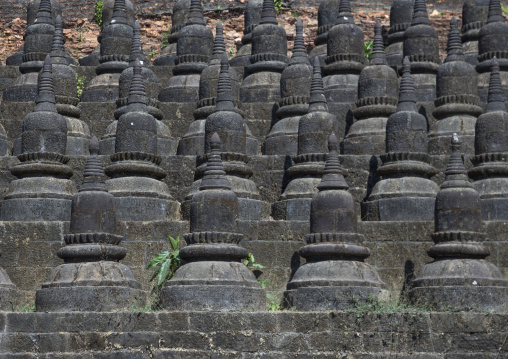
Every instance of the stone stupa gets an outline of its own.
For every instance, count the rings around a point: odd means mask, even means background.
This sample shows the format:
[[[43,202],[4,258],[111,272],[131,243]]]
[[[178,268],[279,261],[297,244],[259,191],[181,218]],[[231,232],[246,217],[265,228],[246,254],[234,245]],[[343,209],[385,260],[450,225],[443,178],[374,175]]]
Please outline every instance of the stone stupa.
[[[204,176],[197,193],[193,196],[190,211],[190,233],[184,235],[187,246],[180,251],[180,256],[185,262],[163,288],[161,296],[163,309],[185,311],[257,311],[265,309],[266,294],[252,272],[242,262],[249,252],[239,244],[244,235],[237,233],[238,199],[226,177],[220,154],[221,143],[218,135],[214,132],[209,141],[211,149]]]
[[[495,265],[485,259],[490,255],[489,249],[481,242],[486,238],[482,230],[482,213],[480,196],[469,181],[460,150],[460,140],[455,133],[452,137],[452,153],[445,173],[446,177],[436,198],[435,215],[435,228],[432,239],[435,243],[427,252],[433,261],[424,265],[411,283],[411,287],[408,296],[412,303],[425,305],[433,308],[437,311],[452,310],[465,311],[506,311],[508,307],[508,282]]]
[[[137,281],[129,268],[118,262],[126,256],[127,250],[119,244],[124,237],[117,234],[114,198],[107,190],[104,180],[105,176],[98,153],[100,144],[95,136],[90,141],[90,155],[84,169],[84,180],[79,192],[72,198],[72,210],[69,234],[64,235],[65,246],[59,249],[57,254],[65,263],[54,268],[48,279],[36,293],[36,310],[40,312],[87,311],[103,311],[126,310],[133,307],[140,308],[145,306],[146,292],[141,291],[141,284]]]
[[[298,253],[308,261],[298,268],[288,284],[285,295],[290,305],[300,311],[311,311],[337,310],[351,308],[387,295],[386,286],[381,280],[376,270],[364,261],[370,256],[370,249],[362,245],[365,236],[358,233],[354,199],[348,191],[349,187],[345,181],[338,156],[338,142],[336,136],[332,133],[328,141],[329,153],[327,158],[323,176],[318,186],[319,192],[312,198],[310,214],[310,234],[305,236],[305,246],[300,249]]]

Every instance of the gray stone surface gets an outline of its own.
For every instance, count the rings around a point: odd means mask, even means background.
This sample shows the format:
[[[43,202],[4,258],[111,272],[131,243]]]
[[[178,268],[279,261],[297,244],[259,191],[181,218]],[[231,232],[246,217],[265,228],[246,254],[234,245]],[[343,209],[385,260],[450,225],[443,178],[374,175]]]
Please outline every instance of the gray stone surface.
[[[91,54],[87,56],[78,59],[80,66],[89,66],[94,68],[100,64],[100,36],[98,39],[99,43]],[[110,24],[113,16],[114,10],[115,0],[103,0],[102,17],[102,28]],[[136,16],[134,6],[131,0],[125,0],[126,14],[127,20],[130,25],[134,27],[135,18]]]
[[[403,49],[404,33],[406,29],[410,27],[413,13],[414,0],[394,0],[390,10],[390,26],[388,38],[388,44],[385,50],[388,65],[398,71],[402,68],[403,54]]]
[[[415,0],[413,16],[410,27],[404,32],[403,51],[403,56],[408,57],[411,63],[411,71],[415,84],[417,103],[425,109],[425,115],[430,127],[434,121],[432,114],[436,97],[436,77],[441,61],[439,57],[439,42],[437,32],[430,26],[430,22],[427,11],[426,0]]]
[[[475,156],[473,160],[475,167],[469,170],[469,176],[475,180],[473,186],[480,194],[482,206],[482,217],[487,220],[502,221],[508,219],[508,210],[505,195],[508,177],[506,172],[508,168],[505,159],[505,154],[508,150],[508,140],[505,127],[508,117],[506,109],[504,92],[502,88],[498,62],[496,57],[493,58],[491,71],[488,104],[485,112],[477,119],[475,138]]]
[[[331,133],[337,132],[338,125],[336,117],[328,112],[327,102],[325,98],[319,58],[315,56],[308,113],[300,118],[298,130],[298,155],[292,158],[294,165],[288,168],[285,173],[289,181],[278,201],[273,206],[272,215],[275,219],[302,220],[302,216],[310,211],[304,205],[310,205],[310,200],[317,191],[317,186],[323,173],[327,147],[328,137]],[[292,200],[291,204],[287,201]]]
[[[183,28],[178,32],[177,49],[177,57],[173,71],[173,76],[160,92],[158,101],[173,106],[169,112],[163,111],[165,119],[175,119],[175,113],[178,113],[177,120],[184,120],[183,125],[189,126],[193,118],[193,112],[199,99],[199,84],[201,72],[207,67],[212,55],[213,39],[212,31],[206,27],[206,23],[203,17],[203,9],[200,0],[191,0],[188,20]]]
[[[109,125],[114,117],[114,109],[116,109],[116,102],[119,98],[119,82],[122,71],[128,68],[133,38],[133,23],[128,21],[126,0],[115,0],[111,21],[103,26],[99,35],[98,40],[100,44],[100,55],[99,60],[100,64],[95,67],[96,76],[89,82],[80,99],[80,107],[83,119],[90,125],[92,132],[98,135],[103,135],[105,131],[95,131],[91,123],[93,121],[103,120],[107,121],[105,126]],[[102,110],[97,111],[98,107]]]
[[[505,45],[508,40],[508,25],[505,21],[499,0],[495,0],[489,2],[489,10],[486,24],[480,30],[478,44],[478,63],[476,69],[479,74],[478,80],[479,88],[479,94],[480,98],[483,103],[487,102],[489,82],[490,67],[492,59],[495,55],[498,59],[500,67],[500,74],[502,81],[502,85],[505,97],[508,96],[508,88],[507,83],[508,75],[507,71],[508,67],[508,60],[504,54]]]
[[[338,130],[337,135],[340,141],[343,139],[349,127],[353,122],[353,117],[351,105],[358,99],[358,82],[361,71],[368,61],[364,56],[364,35],[359,26],[355,25],[353,16],[351,13],[351,5],[349,0],[340,2],[339,13],[337,22],[328,32],[326,64],[323,69],[323,79],[326,99],[328,103],[330,113],[334,115],[338,121]]]
[[[481,28],[486,24],[487,20],[490,0],[466,0],[463,5],[462,12],[462,35],[461,37],[463,50],[468,63],[474,66],[478,65],[478,42]]]
[[[123,240],[121,236],[114,234],[116,230],[116,221],[114,197],[108,193],[104,180],[105,175],[98,155],[99,145],[97,138],[93,137],[90,142],[90,155],[84,168],[84,180],[79,192],[73,196],[70,232],[64,236],[65,246],[59,249],[57,254],[65,263],[55,268],[50,275],[48,280],[36,293],[36,310],[41,311],[108,311],[124,309],[134,306],[144,306],[146,298],[145,293],[140,290],[141,285],[135,279],[129,268],[118,262],[126,256],[126,250],[118,245]]]
[[[184,262],[162,290],[162,305],[165,309],[218,311],[260,310],[265,307],[266,295],[252,272],[241,261],[248,256],[247,250],[239,245],[242,235],[237,233],[238,199],[226,177],[220,154],[221,140],[216,132],[210,138],[211,151],[199,192],[192,197],[190,209],[190,232],[184,236],[187,246],[179,252]],[[218,94],[218,107],[220,108],[222,95],[219,87]],[[226,72],[221,72],[228,80],[226,60]]]
[[[324,59],[327,53],[327,42],[328,32],[330,28],[334,26],[337,20],[340,5],[340,1],[336,0],[322,0],[319,2],[318,15],[318,29],[316,38],[314,40],[314,47],[309,54],[310,59],[313,63],[315,56],[319,56],[321,66],[325,65]]]
[[[261,19],[263,0],[249,0],[245,8],[244,17],[244,29],[243,31],[244,35],[241,41],[242,44],[235,57],[230,60],[230,64],[237,72],[241,81],[244,78],[245,68],[251,64],[250,59],[252,48],[252,31],[259,23]]]
[[[166,172],[160,167],[161,158],[158,154],[157,121],[149,112],[148,107],[149,100],[145,89],[140,62],[137,58],[134,63],[133,76],[130,87],[126,111],[118,120],[116,131],[115,154],[111,155],[112,164],[107,167],[106,174],[111,177],[106,183],[109,191],[115,198],[118,219],[136,221],[174,219],[179,218],[179,205],[172,197],[166,184],[160,181],[166,176]]]
[[[2,204],[1,215],[2,220],[19,220],[39,221],[58,220],[62,221],[70,219],[70,201],[76,190],[74,183],[69,179],[73,173],[72,169],[67,165],[69,158],[65,156],[67,141],[67,123],[64,117],[57,112],[54,88],[51,57],[48,55],[45,60],[43,69],[39,75],[37,100],[34,111],[26,116],[23,121],[23,132],[21,138],[21,148],[22,152],[18,157],[21,163],[11,169],[11,173],[19,179],[11,181],[5,200]]]
[[[185,25],[187,23],[189,14],[191,1],[189,0],[179,0],[174,4],[172,11],[172,22],[170,30],[170,33],[167,38],[168,45],[162,50],[162,54],[158,58],[154,60],[153,64],[156,66],[174,66],[177,55],[177,49],[176,51],[178,37],[178,33]]]
[[[353,114],[355,118],[355,122],[349,127],[348,132],[344,140],[341,144],[341,152],[345,154],[366,155],[380,155],[385,153],[386,147],[385,141],[386,125],[389,116],[395,113],[399,88],[397,74],[393,69],[388,66],[384,50],[381,25],[377,20],[375,27],[375,34],[373,48],[372,58],[370,62],[370,66],[365,67],[360,74],[358,86],[358,99],[353,107]]]
[[[286,295],[289,305],[299,310],[331,310],[351,308],[386,295],[385,286],[374,269],[363,261],[370,256],[370,250],[362,245],[364,237],[357,233],[357,219],[353,197],[346,191],[349,187],[345,182],[338,156],[338,142],[336,136],[332,133],[328,141],[329,152],[326,163],[323,176],[318,186],[319,191],[312,199],[310,215],[310,234],[305,237],[305,246],[300,249],[299,254],[308,261],[298,268],[288,285]]]
[[[212,143],[211,139],[216,132],[222,139],[220,153],[223,160],[226,177],[232,186],[232,190],[241,201],[242,207],[238,214],[239,218],[245,220],[257,220],[268,217],[266,209],[269,205],[260,201],[261,197],[255,183],[250,178],[252,174],[252,168],[248,165],[247,146],[247,129],[243,117],[235,106],[229,69],[229,64],[226,55],[223,51],[216,91],[217,92],[215,111],[209,115],[205,121],[203,137],[205,155],[199,158],[201,163],[196,170],[196,180],[193,184],[182,205],[184,218],[189,218],[189,207],[193,197],[198,193],[202,183],[201,179],[211,155]]]
[[[425,117],[417,113],[416,96],[413,79],[410,72],[410,60],[406,57],[403,63],[403,74],[401,80],[397,112],[389,117],[386,126],[386,154],[381,156],[383,164],[376,172],[383,179],[375,184],[366,201],[362,203],[362,219],[367,220],[393,221],[410,220],[420,221],[433,219],[433,208],[438,186],[429,179],[438,172],[430,165],[430,158],[428,154],[427,125]]]
[[[142,66],[141,73],[149,100],[147,105],[149,113],[157,119],[157,150],[159,154],[170,155],[175,154],[176,150],[176,140],[172,137],[168,128],[161,120],[163,115],[159,108],[158,95],[162,87],[159,79],[155,74],[147,65],[151,63],[145,56],[142,47],[140,35],[140,26],[137,20],[134,25],[133,38],[129,62],[129,67],[122,71],[119,80],[119,97],[116,101],[117,108],[114,113],[115,119],[106,129],[106,132],[102,138],[100,144],[100,153],[110,155],[115,153],[116,132],[118,120],[128,109],[128,98],[130,85],[134,74],[133,68],[135,60],[138,58]]]
[[[460,151],[460,141],[456,133],[452,137],[452,152],[447,169],[445,173],[446,177],[436,198],[435,217],[435,230],[432,236],[435,245],[426,252],[435,260],[424,265],[411,284],[411,289],[408,294],[410,299],[413,303],[424,303],[437,310],[451,309],[458,310],[506,311],[508,303],[508,282],[496,266],[484,259],[490,255],[489,248],[482,244],[484,235],[481,222],[482,216],[480,195],[469,182]]]
[[[311,72],[312,68],[308,59],[305,47],[303,35],[303,24],[301,19],[297,19],[293,54],[288,67],[282,72],[280,85],[281,93],[281,99],[279,102],[279,108],[276,113],[278,120],[272,127],[266,138],[264,146],[264,154],[269,155],[298,155],[298,127],[301,116],[307,114],[310,89],[312,78]]]
[[[218,21],[216,29],[216,35],[210,63],[201,73],[199,87],[199,99],[196,110],[193,111],[194,120],[190,125],[188,130],[179,141],[177,153],[180,155],[203,155],[205,152],[205,123],[208,116],[215,112],[216,108],[217,94],[217,87],[221,70],[221,60],[225,53],[225,45],[224,41],[222,23]],[[243,112],[237,108],[239,104],[239,93],[241,81],[234,68],[230,66],[228,72],[231,84],[231,90],[235,107],[234,111],[243,114]],[[246,151],[247,155],[258,155],[259,142],[252,135],[247,126],[246,130],[247,140]]]
[[[437,84],[435,104],[436,108],[433,113],[433,117],[437,120],[429,130],[429,154],[448,154],[450,150],[449,139],[453,133],[457,133],[461,138],[463,145],[463,151],[468,154],[472,154],[474,145],[474,133],[476,118],[484,112],[480,106],[480,100],[478,96],[478,89],[477,74],[475,68],[467,62],[461,46],[460,37],[456,18],[452,17],[450,24],[450,29],[447,48],[448,56],[437,72]]]
[[[276,122],[276,113],[281,94],[280,89],[281,73],[286,67],[289,60],[287,56],[287,44],[286,33],[283,27],[278,26],[273,2],[269,0],[264,0],[261,19],[259,24],[252,32],[252,47],[250,59],[251,64],[246,69],[240,91],[240,109],[244,111],[247,124],[255,137],[263,140],[268,134],[272,124]]]
[[[492,359],[504,357],[507,350],[504,346],[506,314],[466,313],[375,313],[334,311],[326,313],[281,311],[248,313],[234,312],[172,312],[147,313],[140,312],[80,313],[0,313],[0,319],[3,336],[2,355],[7,358],[36,358],[42,355],[50,359],[71,359],[78,355],[84,358],[114,359],[125,358],[142,359],[151,358],[229,358],[242,357],[253,359],[261,354],[267,358],[285,357],[291,359],[306,357],[325,358],[380,359],[390,356],[402,359],[470,359],[477,358]]]

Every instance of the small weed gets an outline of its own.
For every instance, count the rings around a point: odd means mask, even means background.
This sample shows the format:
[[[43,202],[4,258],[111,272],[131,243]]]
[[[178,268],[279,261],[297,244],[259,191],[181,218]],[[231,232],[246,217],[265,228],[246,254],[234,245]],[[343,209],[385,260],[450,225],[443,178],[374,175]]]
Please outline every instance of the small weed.
[[[143,307],[138,307],[132,306],[127,310],[130,312],[153,312],[154,310],[151,305],[147,305]]]
[[[78,99],[81,98],[83,92],[85,88],[84,81],[83,77],[79,76],[76,72],[77,85],[76,94]]]
[[[369,60],[371,60],[372,56],[373,48],[373,41],[371,40],[372,41],[364,42],[364,56]]]
[[[162,34],[162,40],[161,47],[164,48],[168,46],[169,46],[168,36],[169,37],[171,33],[171,29],[170,27],[167,31]]]
[[[262,269],[264,268],[264,266],[260,264],[255,262],[255,258],[253,254],[251,253],[249,253],[246,259],[243,260],[244,265],[248,266],[249,268]]]
[[[281,14],[280,13],[282,10],[284,6],[283,2],[281,1],[283,0],[274,0],[274,3],[275,9],[277,13],[277,14]]]
[[[77,40],[79,42],[83,42],[84,38],[83,40],[83,34],[84,30],[82,26],[76,26],[75,30],[79,33]]]
[[[266,298],[267,296],[267,310],[270,311],[277,311],[281,310],[281,306],[279,301],[275,295],[276,294],[271,293],[267,293]]]
[[[100,1],[100,0],[96,2],[94,6],[94,21],[101,27],[103,23],[102,17],[103,15],[103,11],[104,5],[103,1]]]
[[[236,44],[233,44],[230,49],[228,54],[228,58],[231,58],[233,55],[236,49]]]
[[[221,5],[218,5],[217,8],[217,12],[218,12],[221,19],[222,19],[223,11]]]
[[[301,14],[296,11],[291,10],[293,11],[291,11],[291,15],[292,17],[296,17],[296,18],[301,16]]]
[[[506,7],[501,4],[501,6],[503,14],[508,15],[508,7]]]
[[[148,54],[151,60],[152,59],[154,58],[156,54],[156,50],[155,49],[151,47],[150,50],[149,54]]]
[[[156,295],[152,307],[156,309],[160,308],[160,293],[166,281],[170,280],[181,265],[181,260],[179,254],[179,235],[176,239],[168,235],[168,240],[171,247],[172,251],[164,251],[156,255],[152,260],[147,267],[148,270],[154,268],[154,271],[150,279],[150,281],[157,279],[156,283],[152,289],[152,293]]]
[[[15,311],[20,312],[34,312],[36,311],[36,307],[35,304],[30,304],[32,305],[21,305],[16,308]]]

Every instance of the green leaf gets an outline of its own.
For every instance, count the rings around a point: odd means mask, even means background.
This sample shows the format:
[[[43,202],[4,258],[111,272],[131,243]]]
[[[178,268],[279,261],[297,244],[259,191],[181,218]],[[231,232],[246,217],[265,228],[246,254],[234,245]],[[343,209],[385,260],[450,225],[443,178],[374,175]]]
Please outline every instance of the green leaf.
[[[150,269],[158,265],[159,265],[166,260],[171,253],[172,252],[166,251],[159,253],[150,263],[147,268],[148,269]]]
[[[262,269],[264,268],[264,266],[258,263],[254,263],[253,262],[252,267]]]
[[[250,260],[246,259],[243,261],[244,265],[248,266],[249,262],[249,261]]]
[[[172,261],[171,259],[167,259],[162,265],[160,271],[158,275],[158,280],[157,285],[161,286],[160,285],[165,281]]]
[[[160,271],[160,268],[156,269],[158,270],[155,270],[151,277],[149,281],[153,281],[158,275]]]
[[[248,259],[251,263],[255,263],[255,259],[253,254],[251,253],[248,254]]]
[[[171,246],[173,250],[177,250],[178,249],[179,237],[179,235],[176,239],[172,238],[174,237],[168,236],[169,241]]]

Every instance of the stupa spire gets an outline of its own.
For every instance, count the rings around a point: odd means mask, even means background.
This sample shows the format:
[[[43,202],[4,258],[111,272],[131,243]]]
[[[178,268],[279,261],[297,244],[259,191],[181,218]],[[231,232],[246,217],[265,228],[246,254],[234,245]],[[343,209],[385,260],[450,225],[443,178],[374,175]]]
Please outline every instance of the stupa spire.
[[[413,79],[411,75],[411,67],[410,62],[407,56],[404,59],[403,64],[402,75],[399,92],[399,97],[397,111],[410,111],[417,112],[416,101],[416,93]]]
[[[333,131],[328,138],[328,147],[329,151],[326,162],[323,176],[320,183],[317,187],[319,191],[334,190],[347,190],[349,187],[346,182],[343,176],[342,168],[339,160],[338,153],[338,139]]]
[[[263,2],[262,13],[261,17],[260,24],[271,24],[278,25],[276,17],[275,5],[273,0],[264,0]]]
[[[309,104],[309,108],[308,112],[328,111],[327,102],[324,93],[324,88],[319,59],[318,57],[314,57],[314,63],[312,79],[310,97]]]
[[[191,0],[191,2],[189,16],[188,20],[185,26],[190,25],[201,25],[205,26],[207,24],[206,23],[203,16],[203,8],[200,0]]]
[[[488,113],[489,112],[502,111],[506,112],[505,97],[501,82],[500,73],[499,74],[500,69],[498,61],[495,55],[491,62],[491,72],[488,93],[488,102],[487,107],[485,112]]]
[[[411,26],[422,24],[429,24],[430,26],[430,21],[428,15],[427,9],[426,0],[415,0],[414,7],[413,16],[411,24]]]
[[[229,64],[227,56],[223,51],[221,61],[221,66],[217,89],[216,111],[220,111],[235,110],[234,101],[232,91],[231,80],[229,76]]]
[[[447,57],[445,62],[458,61],[465,61],[465,57],[462,46],[461,38],[457,23],[455,16],[454,15],[450,21],[450,31],[448,36],[447,51]]]
[[[38,89],[38,95],[36,101],[36,106],[34,112],[44,111],[53,112],[57,113],[56,105],[56,101],[55,97],[54,88],[52,68],[52,63],[51,59],[48,54],[44,62],[43,68],[39,76]]]
[[[200,191],[212,189],[222,189],[231,190],[231,186],[229,182],[226,177],[226,172],[225,172],[220,153],[221,141],[217,133],[214,133],[211,138],[210,142],[211,150],[208,160],[204,175],[200,187]]]
[[[372,57],[370,63],[372,65],[387,65],[386,54],[385,54],[383,37],[382,36],[382,31],[381,24],[379,20],[377,20],[375,26],[375,34],[373,44],[373,48]]]

